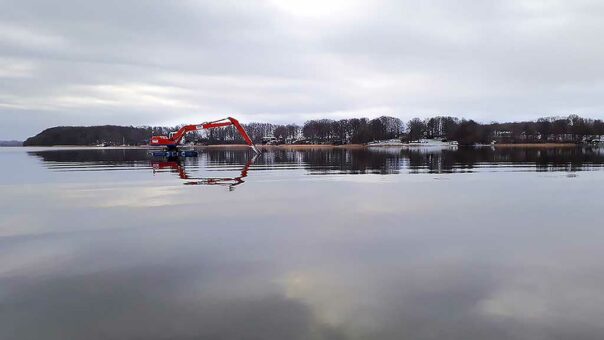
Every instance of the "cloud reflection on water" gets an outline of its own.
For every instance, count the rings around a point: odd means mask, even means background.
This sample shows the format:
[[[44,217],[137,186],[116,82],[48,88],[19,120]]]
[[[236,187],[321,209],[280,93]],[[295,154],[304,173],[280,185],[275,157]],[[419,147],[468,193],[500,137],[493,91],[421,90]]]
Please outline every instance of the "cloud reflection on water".
[[[487,339],[598,339],[604,335],[599,316],[604,314],[604,267],[600,262],[604,232],[598,225],[600,203],[596,198],[604,187],[601,171],[585,172],[572,179],[561,176],[544,177],[536,172],[480,172],[469,174],[447,174],[448,181],[436,181],[433,174],[387,176],[389,180],[355,180],[366,176],[330,175],[301,177],[297,170],[259,168],[235,193],[220,188],[183,186],[178,177],[153,176],[148,167],[136,172],[103,171],[72,177],[73,172],[52,172],[42,167],[27,170],[54,177],[39,186],[2,185],[0,232],[0,339],[234,339]],[[223,165],[209,162],[218,172]]]

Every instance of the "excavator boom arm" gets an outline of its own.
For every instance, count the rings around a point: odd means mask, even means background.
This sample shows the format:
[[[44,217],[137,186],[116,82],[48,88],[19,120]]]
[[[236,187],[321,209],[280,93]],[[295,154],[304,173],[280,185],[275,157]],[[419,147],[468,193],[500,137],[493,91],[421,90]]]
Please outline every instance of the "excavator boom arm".
[[[174,146],[180,144],[187,132],[224,127],[232,125],[236,128],[247,144],[257,153],[260,153],[245,130],[235,118],[227,117],[227,118],[215,121],[194,125],[186,125],[182,127],[176,132],[169,137],[161,136],[154,136],[151,140],[151,145],[157,145]]]

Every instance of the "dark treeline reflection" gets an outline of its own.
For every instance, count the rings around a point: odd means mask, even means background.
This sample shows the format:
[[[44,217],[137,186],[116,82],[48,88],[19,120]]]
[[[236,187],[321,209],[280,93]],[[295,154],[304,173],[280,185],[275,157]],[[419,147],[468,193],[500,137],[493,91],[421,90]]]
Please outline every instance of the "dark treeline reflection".
[[[490,168],[521,167],[525,169],[533,169],[537,171],[573,171],[588,170],[601,167],[604,162],[604,153],[600,149],[558,148],[539,149],[531,148],[486,148],[436,149],[385,149],[355,150],[335,150],[327,152],[322,150],[304,152],[302,157],[306,168],[313,173],[328,173],[333,172],[353,174],[395,174],[400,172],[419,173],[437,173],[470,172],[480,168]]]
[[[86,169],[97,167],[144,167],[149,164],[148,157],[148,151],[141,149],[55,149],[51,150],[31,151],[27,154],[39,157],[49,168],[53,168],[69,170]]]
[[[434,149],[429,148],[423,149],[380,148],[364,149],[315,149],[297,150],[275,149],[262,153],[254,162],[251,170],[305,169],[311,174],[386,174],[409,173],[442,173],[471,172],[479,170],[514,171],[578,171],[600,169],[604,163],[604,150],[596,148],[565,147],[561,148],[484,148]],[[30,155],[39,157],[48,167],[72,170],[92,166],[113,167],[148,167],[158,160],[149,156],[146,150],[138,149],[112,149],[106,150],[85,149],[81,150],[54,150],[30,151]],[[182,165],[194,167],[205,166],[217,168],[228,166],[237,166],[246,164],[252,156],[251,152],[243,150],[208,149],[201,152],[199,158],[189,158],[180,161]]]

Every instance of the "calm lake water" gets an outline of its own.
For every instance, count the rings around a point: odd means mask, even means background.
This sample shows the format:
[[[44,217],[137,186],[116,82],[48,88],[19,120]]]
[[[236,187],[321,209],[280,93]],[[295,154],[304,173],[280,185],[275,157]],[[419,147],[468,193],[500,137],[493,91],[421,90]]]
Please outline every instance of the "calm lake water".
[[[547,149],[405,150],[396,149],[275,151],[263,153],[256,160],[245,150],[211,150],[181,162],[151,160],[143,149],[0,148],[0,340],[132,339],[461,339],[604,339],[604,315],[604,150],[571,148]]]

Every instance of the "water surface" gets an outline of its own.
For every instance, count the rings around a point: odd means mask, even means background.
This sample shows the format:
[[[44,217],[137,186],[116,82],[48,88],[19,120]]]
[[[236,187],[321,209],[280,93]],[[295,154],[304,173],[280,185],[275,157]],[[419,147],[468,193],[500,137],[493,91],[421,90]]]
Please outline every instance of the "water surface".
[[[403,150],[399,149],[272,151],[253,159],[249,151],[221,149],[204,151],[198,159],[162,160],[149,158],[143,149],[0,148],[0,339],[477,339],[604,339],[604,280],[602,210],[604,179],[604,152],[599,149],[562,148],[542,149]]]

